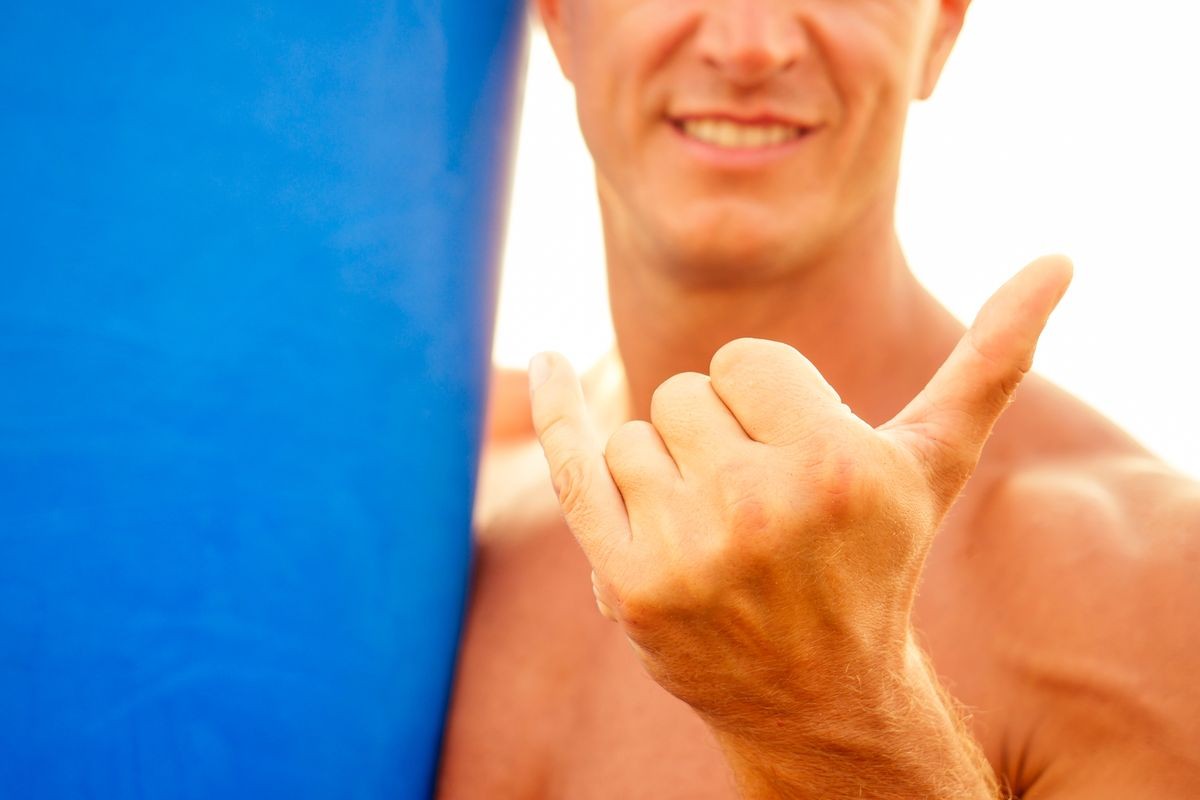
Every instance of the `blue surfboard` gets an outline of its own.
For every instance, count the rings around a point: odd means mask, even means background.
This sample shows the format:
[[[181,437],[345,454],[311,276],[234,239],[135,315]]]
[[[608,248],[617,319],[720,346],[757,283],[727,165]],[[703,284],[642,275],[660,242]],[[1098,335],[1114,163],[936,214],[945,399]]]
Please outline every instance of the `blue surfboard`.
[[[524,52],[524,7],[509,0],[418,0],[407,2],[61,3],[13,0],[0,23],[0,618],[0,796],[16,798],[416,798],[430,795],[470,564],[470,511],[494,315],[497,249],[508,181],[514,104]]]

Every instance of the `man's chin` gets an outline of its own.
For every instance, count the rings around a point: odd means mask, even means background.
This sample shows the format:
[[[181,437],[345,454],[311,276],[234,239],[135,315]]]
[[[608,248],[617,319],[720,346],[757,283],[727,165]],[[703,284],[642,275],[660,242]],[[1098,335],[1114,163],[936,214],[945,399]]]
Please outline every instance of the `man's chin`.
[[[797,238],[769,234],[761,230],[730,230],[695,229],[675,232],[667,246],[670,255],[662,261],[670,265],[677,280],[698,286],[719,287],[760,282],[778,277],[794,265],[797,259]]]

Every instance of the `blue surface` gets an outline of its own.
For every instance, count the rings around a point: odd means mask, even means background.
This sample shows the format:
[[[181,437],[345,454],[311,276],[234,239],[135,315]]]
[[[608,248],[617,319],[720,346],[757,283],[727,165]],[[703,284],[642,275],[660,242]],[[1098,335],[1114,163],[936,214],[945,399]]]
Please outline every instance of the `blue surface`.
[[[523,50],[523,8],[516,0],[412,0],[406,3],[37,3],[7,2],[0,36],[0,796],[17,798],[404,798],[429,796],[470,560],[469,517],[494,308],[496,251],[509,163],[513,98]]]

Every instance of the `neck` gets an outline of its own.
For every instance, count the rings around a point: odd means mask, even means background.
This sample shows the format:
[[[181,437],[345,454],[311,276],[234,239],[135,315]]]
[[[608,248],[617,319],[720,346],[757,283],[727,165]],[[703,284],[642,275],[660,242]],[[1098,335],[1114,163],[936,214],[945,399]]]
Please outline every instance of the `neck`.
[[[680,285],[680,266],[657,263],[605,226],[610,296],[617,351],[611,363],[621,377],[611,384],[619,388],[611,402],[624,408],[610,414],[610,419],[649,418],[650,399],[656,387],[669,376],[686,371],[707,373],[712,355],[727,341],[745,336],[787,342],[809,358],[857,415],[874,426],[887,421],[921,389],[955,344],[964,329],[918,282],[906,264],[889,215],[877,229],[841,238],[852,245],[837,249],[810,263],[798,265],[773,280],[714,286]]]

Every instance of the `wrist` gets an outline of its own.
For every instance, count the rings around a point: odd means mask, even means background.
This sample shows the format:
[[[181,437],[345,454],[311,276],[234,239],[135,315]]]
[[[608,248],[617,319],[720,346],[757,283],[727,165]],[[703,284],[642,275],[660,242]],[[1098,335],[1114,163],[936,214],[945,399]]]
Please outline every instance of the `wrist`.
[[[907,798],[917,797],[994,798],[1000,795],[993,771],[959,716],[954,700],[942,689],[926,656],[909,636],[901,658],[882,659],[875,669],[847,670],[838,685],[829,687],[823,700],[784,714],[777,709],[737,726],[712,727],[746,798],[846,797]]]

